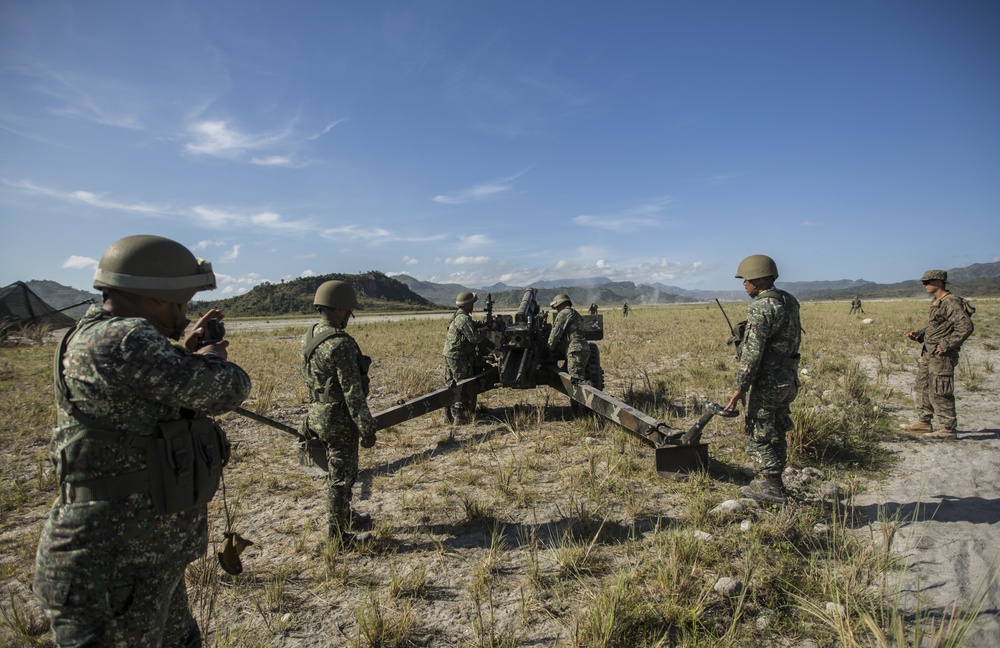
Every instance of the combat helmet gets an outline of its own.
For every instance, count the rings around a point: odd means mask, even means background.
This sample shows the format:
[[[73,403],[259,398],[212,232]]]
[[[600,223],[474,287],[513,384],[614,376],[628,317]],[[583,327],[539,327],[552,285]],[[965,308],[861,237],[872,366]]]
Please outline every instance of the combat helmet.
[[[947,283],[947,271],[941,270],[927,270],[923,275],[920,280],[923,282],[934,280],[939,280],[943,282],[943,283]]]
[[[565,293],[560,293],[553,298],[549,306],[554,309],[558,308],[562,303],[567,303],[572,307],[572,303],[570,297]]]
[[[106,249],[99,262],[95,273],[93,287],[103,291],[113,289],[184,305],[191,300],[196,292],[216,289],[216,279],[210,262],[197,258],[183,245],[170,239],[153,235],[133,235],[117,240]]]
[[[455,302],[456,306],[463,306],[473,304],[478,300],[477,294],[473,292],[460,292],[456,297]]]
[[[313,302],[314,306],[351,311],[357,307],[357,298],[355,290],[351,285],[342,281],[333,280],[322,283],[316,290]]]
[[[776,279],[779,275],[775,262],[771,257],[764,255],[758,254],[749,256],[742,260],[739,265],[735,277],[747,280],[753,280],[767,277],[771,277]]]

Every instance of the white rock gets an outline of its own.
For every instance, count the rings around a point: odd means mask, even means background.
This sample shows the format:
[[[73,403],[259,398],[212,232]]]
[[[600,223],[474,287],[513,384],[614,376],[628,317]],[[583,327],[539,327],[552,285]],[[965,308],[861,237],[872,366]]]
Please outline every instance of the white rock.
[[[743,583],[738,579],[730,577],[723,577],[718,579],[714,586],[714,590],[720,595],[729,597],[738,596],[743,590]]]
[[[745,532],[749,531],[752,527],[752,521],[749,519],[745,519],[740,522],[740,527],[739,527],[741,531]]]
[[[874,319],[870,318],[866,318],[862,320],[863,325],[864,324],[872,324],[874,321]]]
[[[846,616],[846,607],[842,604],[831,602],[826,602],[826,611],[830,616],[837,617],[841,617],[841,618]]]
[[[762,608],[759,615],[755,618],[755,625],[758,631],[763,631],[772,624],[776,616],[775,611],[767,608]]]
[[[710,541],[714,538],[711,534],[700,530],[695,530],[691,532],[692,537],[698,540],[706,542]]]
[[[827,534],[830,530],[830,526],[826,524],[822,523],[816,523],[813,528],[813,532],[819,535],[823,535]]]

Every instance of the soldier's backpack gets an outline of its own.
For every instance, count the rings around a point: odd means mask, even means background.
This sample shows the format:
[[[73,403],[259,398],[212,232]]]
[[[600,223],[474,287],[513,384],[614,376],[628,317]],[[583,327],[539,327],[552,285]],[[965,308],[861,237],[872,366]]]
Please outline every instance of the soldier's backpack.
[[[976,308],[974,304],[963,297],[959,296],[959,299],[963,309],[970,318],[975,314]]]

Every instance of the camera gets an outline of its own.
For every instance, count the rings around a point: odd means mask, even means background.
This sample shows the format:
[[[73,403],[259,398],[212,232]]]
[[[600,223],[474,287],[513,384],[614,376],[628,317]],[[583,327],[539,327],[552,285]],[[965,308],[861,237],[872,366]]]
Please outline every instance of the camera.
[[[206,329],[204,334],[198,343],[199,347],[217,343],[223,339],[225,335],[225,327],[219,319],[215,318],[210,318],[206,323]]]

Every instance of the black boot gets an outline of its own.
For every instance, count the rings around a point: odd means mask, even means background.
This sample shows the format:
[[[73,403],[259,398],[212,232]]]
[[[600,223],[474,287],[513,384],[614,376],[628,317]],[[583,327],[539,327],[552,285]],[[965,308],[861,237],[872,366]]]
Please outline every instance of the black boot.
[[[781,505],[787,503],[787,493],[784,487],[780,475],[764,475],[764,476],[756,478],[747,486],[740,489],[742,495],[760,502]]]

